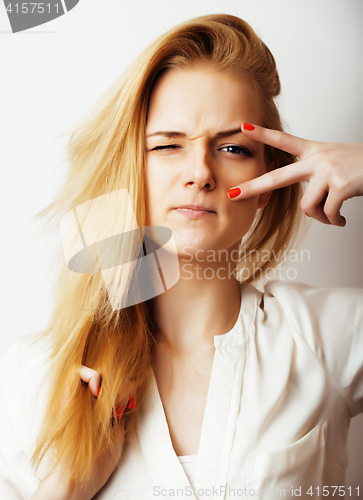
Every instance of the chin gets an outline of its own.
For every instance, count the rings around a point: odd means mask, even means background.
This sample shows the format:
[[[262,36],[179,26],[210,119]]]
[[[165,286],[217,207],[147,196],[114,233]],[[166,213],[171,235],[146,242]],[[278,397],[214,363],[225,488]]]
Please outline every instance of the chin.
[[[202,242],[188,241],[184,241],[182,245],[177,244],[177,249],[178,257],[183,260],[190,262],[194,260],[198,262],[217,262],[224,261],[230,249],[220,242],[214,241],[213,242],[209,241],[204,242],[204,245]],[[234,250],[237,252],[238,256],[238,250]]]
[[[175,241],[178,253],[181,257],[184,253],[188,253],[188,254],[197,252],[198,250],[202,250],[206,251],[209,249],[213,249],[215,245],[215,238],[211,238],[211,235],[207,235],[202,233],[202,231],[174,231],[173,234]]]

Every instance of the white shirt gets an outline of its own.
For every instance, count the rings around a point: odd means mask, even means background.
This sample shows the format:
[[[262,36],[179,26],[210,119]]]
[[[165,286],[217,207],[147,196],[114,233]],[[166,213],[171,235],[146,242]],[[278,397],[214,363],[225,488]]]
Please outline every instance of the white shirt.
[[[241,284],[241,309],[237,322],[229,332],[214,337],[215,353],[202,429],[193,489],[172,445],[165,415],[154,375],[148,394],[138,413],[138,432],[139,452],[126,445],[121,462],[96,500],[117,499],[146,500],[177,497],[218,499],[247,498],[265,495],[270,487],[278,498],[277,489],[284,489],[286,499],[291,497],[291,488],[301,488],[301,498],[316,498],[317,487],[342,486],[347,463],[346,440],[351,417],[363,411],[363,291],[358,289],[315,289],[299,283],[275,281],[267,284],[264,294],[247,284]],[[1,397],[0,428],[0,475],[4,492],[0,491],[0,499],[29,499],[40,482],[26,464],[41,412],[41,405],[31,408],[35,390],[39,385],[44,368],[45,354],[38,348],[26,349],[17,341],[0,362],[0,380],[4,393]],[[311,486],[315,496],[307,494]]]
[[[194,486],[194,482],[196,470],[198,455],[186,455],[182,456],[178,456],[178,458],[183,467],[185,473],[188,478],[191,485],[192,486]]]

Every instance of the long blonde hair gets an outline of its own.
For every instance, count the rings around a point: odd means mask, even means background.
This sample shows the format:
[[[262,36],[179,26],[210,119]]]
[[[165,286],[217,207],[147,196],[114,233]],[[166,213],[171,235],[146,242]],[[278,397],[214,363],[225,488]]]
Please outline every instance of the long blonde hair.
[[[101,273],[85,274],[71,272],[62,262],[56,292],[55,306],[49,326],[39,337],[50,339],[49,397],[44,419],[32,458],[32,464],[37,469],[46,457],[49,471],[57,468],[67,473],[70,480],[83,487],[88,482],[93,465],[106,449],[110,447],[115,436],[115,427],[109,424],[118,396],[126,397],[125,380],[131,381],[138,394],[136,408],[124,415],[126,436],[135,436],[135,414],[146,392],[151,373],[154,340],[152,334],[152,311],[149,301],[118,310],[112,310]],[[57,225],[63,215],[86,201],[120,189],[128,189],[139,228],[145,224],[145,208],[143,175],[144,163],[144,132],[149,101],[153,86],[162,72],[174,67],[181,68],[199,60],[208,60],[220,70],[233,71],[250,79],[257,91],[263,111],[263,126],[282,131],[281,121],[274,100],[281,90],[275,62],[271,52],[246,22],[234,16],[221,14],[204,16],[186,22],[172,29],[152,43],[127,71],[110,89],[71,135],[68,149],[70,166],[68,176],[56,199],[38,215],[51,217]],[[300,216],[299,202],[301,194],[301,185],[294,185],[286,188],[275,190],[266,209],[260,211],[245,247],[246,251],[272,248],[278,256],[278,250],[292,241]],[[102,377],[102,396],[95,399],[79,380],[78,369],[82,363],[99,371]],[[266,145],[265,155],[268,168],[278,168],[296,160],[290,155]],[[277,262],[258,261],[258,266],[262,269]]]

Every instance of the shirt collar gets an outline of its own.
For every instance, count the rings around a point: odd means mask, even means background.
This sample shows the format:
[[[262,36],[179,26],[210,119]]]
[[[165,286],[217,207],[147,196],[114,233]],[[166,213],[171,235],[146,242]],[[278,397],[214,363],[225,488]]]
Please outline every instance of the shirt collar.
[[[251,285],[246,283],[240,283],[241,302],[240,309],[236,323],[230,331],[224,334],[214,336],[214,346],[218,349],[227,349],[237,347],[245,342],[250,335],[255,322],[255,318],[257,313],[257,309],[262,299],[262,293]]]

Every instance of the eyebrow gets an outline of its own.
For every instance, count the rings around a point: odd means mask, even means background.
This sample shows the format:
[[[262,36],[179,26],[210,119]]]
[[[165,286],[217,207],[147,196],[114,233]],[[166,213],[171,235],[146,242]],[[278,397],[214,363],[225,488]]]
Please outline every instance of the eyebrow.
[[[161,136],[170,138],[175,137],[186,137],[186,134],[182,132],[174,131],[159,131],[146,136],[146,139],[147,138],[155,136]],[[243,134],[240,128],[238,129],[234,129],[230,130],[222,131],[216,134],[216,138],[225,137],[239,134]]]

